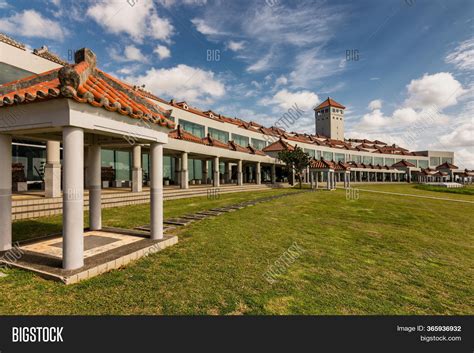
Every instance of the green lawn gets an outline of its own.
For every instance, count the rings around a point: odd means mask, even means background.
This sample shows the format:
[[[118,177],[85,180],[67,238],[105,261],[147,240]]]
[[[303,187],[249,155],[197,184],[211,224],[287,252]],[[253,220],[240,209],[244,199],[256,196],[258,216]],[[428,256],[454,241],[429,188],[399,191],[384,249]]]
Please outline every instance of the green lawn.
[[[461,194],[462,194],[474,196],[474,187],[471,185],[460,188],[448,188],[439,186],[429,185],[416,185],[415,188],[423,190],[448,193]]]
[[[361,192],[358,199],[347,200],[345,190],[321,191],[289,196],[196,223],[179,231],[180,241],[177,245],[138,261],[121,270],[112,272],[76,285],[68,286],[42,279],[28,272],[11,270],[8,277],[0,278],[0,314],[286,314],[474,314],[474,259],[473,204]],[[147,223],[149,208],[145,205],[105,210],[104,215],[105,225],[130,226]],[[294,243],[305,250],[272,285],[264,279],[265,272]],[[189,199],[166,202],[166,215],[176,215],[214,206],[207,199]],[[441,194],[415,189],[410,185],[370,185],[371,189],[423,194]],[[249,198],[250,194],[233,194],[216,201],[222,204],[236,202],[238,198]],[[38,227],[26,226],[27,222],[17,222],[14,229],[33,233]],[[56,218],[52,218],[45,220],[53,228],[58,227]],[[253,192],[251,197],[259,197],[264,194]],[[467,196],[448,194],[454,198]]]

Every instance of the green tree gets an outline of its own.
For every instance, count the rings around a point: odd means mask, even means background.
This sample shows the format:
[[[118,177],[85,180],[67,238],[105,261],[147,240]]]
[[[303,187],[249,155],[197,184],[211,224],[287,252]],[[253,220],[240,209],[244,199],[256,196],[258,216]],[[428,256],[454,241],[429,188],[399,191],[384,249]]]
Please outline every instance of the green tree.
[[[302,188],[302,176],[305,169],[309,166],[311,158],[308,153],[304,152],[300,147],[296,146],[293,150],[286,150],[278,152],[278,157],[281,161],[285,163],[287,171],[290,172],[294,171],[295,175],[298,179],[299,183],[299,187]]]

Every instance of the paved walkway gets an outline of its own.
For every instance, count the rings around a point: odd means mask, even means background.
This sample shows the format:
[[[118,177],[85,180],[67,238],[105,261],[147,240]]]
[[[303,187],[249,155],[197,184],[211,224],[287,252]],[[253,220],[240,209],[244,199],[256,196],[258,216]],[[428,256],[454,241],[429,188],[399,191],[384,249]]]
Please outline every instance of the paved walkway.
[[[406,196],[413,197],[431,199],[445,201],[458,202],[463,203],[474,204],[474,201],[464,200],[455,199],[438,197],[431,196],[427,196],[412,194],[399,193],[382,191],[365,189],[358,189],[359,191],[363,191],[375,193],[386,194],[402,196]]]

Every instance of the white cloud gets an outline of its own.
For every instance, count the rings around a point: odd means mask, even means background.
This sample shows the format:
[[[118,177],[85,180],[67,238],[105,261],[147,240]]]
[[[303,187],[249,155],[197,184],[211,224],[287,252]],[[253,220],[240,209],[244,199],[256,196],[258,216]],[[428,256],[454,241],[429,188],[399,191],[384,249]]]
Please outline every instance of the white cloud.
[[[210,26],[206,20],[197,18],[195,18],[191,20],[197,31],[203,34],[204,35],[217,35],[221,33],[216,29]]]
[[[134,61],[141,62],[148,62],[148,60],[144,54],[142,53],[140,49],[133,45],[127,45],[125,48],[123,53],[119,53],[114,47],[109,50],[111,58],[118,62],[130,62]]]
[[[0,9],[4,9],[10,7],[10,5],[5,1],[7,0],[0,0]]]
[[[426,74],[422,77],[411,81],[407,86],[409,96],[405,104],[410,107],[417,108],[435,107],[437,109],[442,109],[452,105],[457,104],[458,100],[465,92],[460,82],[459,82],[453,77],[451,73],[445,72],[441,72],[432,75]]]
[[[201,107],[204,104],[208,104],[214,101],[214,99],[221,97],[225,94],[225,86],[220,80],[216,79],[215,74],[211,71],[207,71],[181,64],[175,67],[167,69],[159,69],[153,68],[149,70],[143,75],[126,77],[126,80],[140,85],[145,84],[147,90],[154,92],[157,96],[163,95],[180,100],[185,100],[189,103],[195,104]]]
[[[232,40],[227,43],[227,48],[235,52],[244,49],[245,45],[245,42],[243,41],[232,41]]]
[[[342,71],[343,67],[340,66],[340,58],[328,58],[323,55],[320,49],[316,48],[301,52],[296,55],[295,63],[294,65],[295,69],[290,73],[289,77],[293,87],[313,87],[315,82],[323,78],[332,76]]]
[[[374,100],[369,103],[368,108],[371,110],[381,109],[382,105],[382,101],[378,99],[376,100]]]
[[[154,53],[158,54],[158,55],[161,60],[171,57],[171,53],[169,49],[165,46],[161,45],[159,45],[154,49]]]
[[[288,78],[283,75],[281,75],[281,76],[277,78],[275,82],[277,86],[278,85],[286,85],[288,82]]]
[[[452,52],[446,56],[445,61],[454,65],[461,70],[470,70],[470,71],[474,70],[474,39],[472,38],[462,42],[455,48],[453,52]]]
[[[207,2],[207,0],[158,0],[159,3],[166,7],[170,7],[176,5],[183,5],[181,4],[188,5],[205,5]]]
[[[255,62],[249,66],[245,69],[249,72],[259,72],[267,70],[273,66],[275,64],[274,59],[273,51],[268,52],[265,56],[261,57]]]
[[[157,11],[152,1],[137,1],[134,6],[130,6],[127,2],[119,2],[112,0],[108,0],[95,4],[88,8],[86,14],[95,21],[107,31],[111,33],[118,34],[124,33],[129,35],[134,40],[141,43],[145,37],[159,40],[168,41],[174,32],[174,28],[168,19],[162,18],[158,16]]]
[[[278,106],[282,110],[286,110],[292,107],[296,104],[301,110],[307,111],[312,110],[319,101],[318,97],[315,93],[305,90],[295,92],[291,92],[285,89],[279,91],[271,98],[267,97],[260,100],[260,104],[265,105],[274,105]]]
[[[461,125],[456,128],[451,132],[440,137],[440,143],[448,147],[461,147],[470,146],[471,152],[474,153],[473,148],[474,150],[474,121],[472,118],[470,122]]]
[[[63,40],[67,33],[63,28],[60,23],[43,17],[44,16],[34,10],[25,10],[8,17],[0,18],[0,31],[6,32],[6,33],[28,37],[49,38],[47,39]]]

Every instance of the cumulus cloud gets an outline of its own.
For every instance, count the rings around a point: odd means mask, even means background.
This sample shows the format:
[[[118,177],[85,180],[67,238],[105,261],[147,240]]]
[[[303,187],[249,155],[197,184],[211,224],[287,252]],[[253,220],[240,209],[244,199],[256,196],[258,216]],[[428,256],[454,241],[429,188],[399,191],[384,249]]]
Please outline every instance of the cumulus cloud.
[[[456,128],[451,132],[440,137],[440,142],[444,145],[450,147],[459,147],[470,146],[471,150],[474,149],[474,120],[470,120],[472,121],[468,123],[462,124]]]
[[[174,32],[174,28],[168,19],[159,17],[153,1],[142,1],[136,2],[134,6],[130,6],[125,1],[124,3],[111,0],[107,0],[96,4],[88,8],[86,14],[95,21],[108,32],[116,34],[124,33],[129,35],[132,39],[138,42],[142,42],[145,37],[158,40],[169,41]]]
[[[378,99],[376,100],[374,100],[369,103],[368,108],[371,110],[381,109],[382,105],[382,101]]]
[[[286,110],[292,107],[296,104],[300,109],[305,110],[309,110],[313,109],[315,105],[319,102],[319,98],[315,93],[305,90],[295,92],[291,92],[285,89],[279,91],[272,97],[268,98],[264,98],[260,100],[260,104],[265,105],[274,105],[278,106],[282,110]]]
[[[207,71],[182,64],[175,67],[167,69],[159,69],[153,68],[149,70],[143,75],[126,77],[126,80],[140,85],[145,84],[147,90],[149,90],[160,96],[164,95],[170,98],[174,98],[180,100],[185,100],[189,103],[195,104],[199,106],[213,102],[217,98],[222,97],[225,93],[225,86],[215,75],[212,71]]]
[[[245,42],[243,41],[232,41],[232,40],[227,43],[227,48],[234,52],[242,50],[245,46]]]
[[[165,46],[161,45],[159,45],[154,49],[154,53],[158,54],[158,55],[161,60],[171,57],[171,53],[169,49]]]
[[[220,34],[220,31],[210,26],[206,20],[198,18],[195,18],[191,20],[192,23],[195,27],[197,31],[204,35],[216,35]]]
[[[461,83],[454,78],[451,73],[445,72],[441,72],[432,75],[426,74],[421,78],[413,80],[407,85],[407,89],[409,96],[406,102],[406,105],[414,108],[422,108],[430,106],[438,109],[442,109],[452,105],[457,104],[459,97],[463,95],[465,91],[462,87]]]
[[[177,5],[205,5],[207,2],[207,0],[158,0],[159,3],[166,7],[169,7]]]
[[[123,53],[120,53],[116,48],[112,48],[109,50],[111,58],[118,62],[131,62],[135,61],[140,62],[148,62],[148,60],[144,54],[142,53],[140,49],[133,45],[127,45],[124,49]]]
[[[446,62],[455,65],[458,69],[463,70],[467,70],[471,71],[474,70],[474,39],[471,38],[467,40],[460,43],[454,50],[454,51],[448,54],[445,59]]]
[[[0,18],[0,30],[6,33],[28,37],[34,37],[52,39],[62,41],[67,34],[67,31],[63,29],[59,22],[45,18],[43,15],[33,10],[25,10],[8,17]]]

